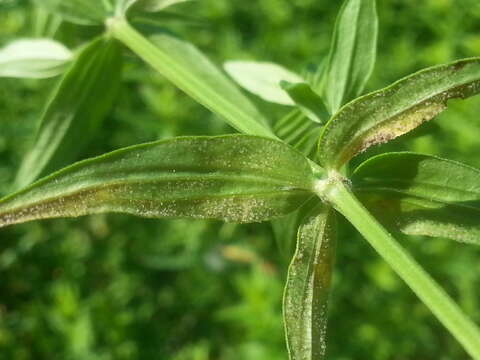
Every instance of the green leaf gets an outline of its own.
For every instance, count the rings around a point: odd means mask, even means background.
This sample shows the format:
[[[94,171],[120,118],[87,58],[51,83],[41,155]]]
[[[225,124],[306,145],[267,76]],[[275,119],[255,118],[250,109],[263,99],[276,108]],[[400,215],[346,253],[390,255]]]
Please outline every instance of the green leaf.
[[[330,117],[330,115],[323,102],[322,98],[315,93],[310,86],[310,85],[304,82],[300,83],[290,83],[286,81],[282,81],[281,86],[289,95],[294,102],[309,119],[319,124],[325,123]]]
[[[338,169],[357,154],[376,144],[384,143],[408,132],[425,122],[433,118],[447,108],[447,100],[455,98],[466,98],[477,94],[480,90],[480,58],[472,58],[457,61],[449,64],[434,67],[423,70],[407,77],[382,90],[364,96],[344,106],[327,124],[322,134],[319,145],[319,160],[325,167]]]
[[[121,46],[115,39],[106,39],[102,37],[95,40],[83,49],[67,72],[65,73],[48,104],[44,113],[32,148],[23,161],[16,179],[17,187],[24,187],[39,177],[58,169],[74,160],[85,148],[101,122],[112,108],[121,81]]]
[[[133,5],[133,7],[140,11],[157,12],[161,11],[171,6],[182,3],[192,1],[194,0],[134,0]]]
[[[285,81],[297,83],[305,81],[300,76],[292,72],[277,64],[265,62],[245,61],[229,61],[224,64],[225,71],[242,87],[252,93],[269,102],[293,106],[295,103],[284,89],[282,89],[280,82]]]
[[[161,74],[194,99],[215,113],[227,120],[229,124],[241,132],[253,135],[275,137],[264,118],[252,104],[226,76],[207,58],[195,47],[189,43],[167,34],[161,34],[152,36],[149,41],[124,21],[117,20],[109,24],[110,29],[117,38],[123,42],[139,56]]]
[[[336,113],[341,106],[361,94],[374,68],[376,57],[376,53],[378,29],[378,21],[375,0],[346,0],[337,18],[330,52],[327,65],[322,91],[332,114]]]
[[[67,21],[81,25],[102,25],[108,16],[113,15],[113,6],[109,0],[35,0],[36,3],[51,12],[59,15]]]
[[[282,256],[290,261],[294,253],[296,246],[298,229],[303,222],[306,216],[310,214],[314,208],[320,205],[320,200],[317,196],[313,195],[310,199],[303,204],[299,209],[288,215],[279,219],[275,219],[271,221],[272,229],[279,249]]]
[[[306,156],[310,157],[313,153],[322,129],[318,124],[313,122],[303,114],[300,109],[294,109],[276,123],[274,127],[274,131],[277,136],[295,148]]]
[[[297,248],[289,268],[284,297],[284,318],[288,350],[291,360],[319,360],[324,359],[326,347],[327,310],[335,253],[335,221],[333,209],[320,206],[306,217],[298,232]]]
[[[0,50],[0,77],[33,78],[46,78],[56,76],[60,74],[64,71],[66,66],[71,60],[73,56],[70,50],[61,44],[53,40],[47,39],[20,39],[9,44]]]
[[[367,206],[387,224],[396,228],[407,234],[414,235],[423,235],[447,238],[469,243],[480,244],[480,224],[478,220],[480,216],[480,170],[471,167],[460,163],[431,156],[412,153],[389,153],[369,159],[356,169],[353,177],[354,189]]]
[[[108,212],[120,212],[151,218],[180,217],[214,219],[238,222],[259,222],[286,215],[297,208],[310,197],[314,179],[313,172],[307,159],[284,143],[271,139],[242,135],[216,137],[188,137],[134,146],[75,164],[39,181],[27,188],[0,201],[0,226],[46,218],[71,217]]]

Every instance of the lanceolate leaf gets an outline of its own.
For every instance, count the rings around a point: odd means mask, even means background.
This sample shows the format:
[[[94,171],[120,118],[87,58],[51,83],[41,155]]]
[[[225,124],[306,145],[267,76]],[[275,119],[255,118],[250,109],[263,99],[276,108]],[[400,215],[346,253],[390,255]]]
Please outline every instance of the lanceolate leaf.
[[[71,217],[107,212],[121,212],[147,217],[180,217],[218,219],[237,222],[259,222],[286,215],[300,206],[311,194],[313,179],[312,171],[308,160],[302,155],[281,142],[264,138],[242,135],[233,136],[180,138],[136,146],[116,151],[100,157],[80,162],[39,181],[26,189],[0,201],[0,226],[44,218]]]
[[[42,117],[40,126],[33,147],[22,163],[16,181],[19,188],[27,185],[39,177],[58,169],[74,160],[88,143],[99,124],[111,109],[120,84],[121,72],[121,51],[120,44],[113,39],[98,38],[84,48],[68,71],[66,72],[55,91]]]
[[[284,89],[283,90],[280,84],[283,80],[293,83],[299,83],[304,81],[300,76],[292,72],[277,64],[265,62],[245,61],[229,61],[224,64],[224,68],[229,75],[242,87],[252,93],[267,101],[284,105],[295,105],[295,103]]]
[[[46,78],[55,76],[61,74],[73,56],[71,52],[62,44],[50,39],[21,39],[9,44],[0,50],[0,77],[35,78]]]
[[[416,235],[423,235],[448,238],[464,242],[480,244],[480,224],[478,220],[480,216],[480,170],[452,161],[430,156],[411,153],[389,153],[372,158],[361,165],[354,173],[353,181],[355,190],[364,201],[377,215],[391,226],[398,228],[407,234]]]
[[[335,234],[334,213],[332,209],[320,206],[306,217],[298,232],[297,249],[290,265],[284,297],[284,317],[288,348],[291,360],[321,360],[325,357],[326,343],[327,307],[333,269],[335,246]]]
[[[34,0],[40,5],[52,12],[62,16],[65,20],[82,25],[102,25],[103,23],[110,13],[113,13],[113,5],[110,0]]]
[[[373,70],[376,58],[378,23],[375,0],[346,0],[337,19],[323,85],[323,93],[332,114],[336,113],[340,106],[360,95]]]
[[[360,98],[346,105],[331,119],[324,129],[319,145],[319,159],[326,168],[339,168],[357,154],[376,144],[384,143],[406,133],[434,117],[446,109],[448,100],[454,98],[465,98],[477,94],[480,90],[480,58],[471,58],[440,66],[429,68],[407,77],[382,90],[370,94]]]
[[[322,98],[315,93],[310,86],[310,85],[304,82],[300,83],[290,83],[282,80],[281,84],[282,88],[286,91],[294,102],[309,119],[319,124],[323,124],[329,119],[330,115],[323,102]]]
[[[166,34],[160,34],[152,37],[148,40],[122,20],[108,24],[115,36],[123,42],[161,74],[197,101],[224,118],[235,128],[241,132],[253,135],[275,137],[269,128],[265,119],[231,81],[196,48],[187,42]]]
[[[176,4],[182,3],[190,1],[194,1],[192,0],[136,0],[133,6],[139,10],[140,10],[152,12],[156,12],[161,11],[167,8]]]

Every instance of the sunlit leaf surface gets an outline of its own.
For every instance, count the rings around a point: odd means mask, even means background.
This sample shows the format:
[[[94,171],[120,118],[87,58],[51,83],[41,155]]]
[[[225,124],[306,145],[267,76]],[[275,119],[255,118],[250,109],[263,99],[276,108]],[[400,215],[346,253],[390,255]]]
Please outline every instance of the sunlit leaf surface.
[[[361,94],[374,68],[376,57],[378,23],[375,0],[347,0],[343,5],[337,19],[328,61],[325,71],[322,93],[325,97],[331,113],[334,114],[344,104]]]
[[[64,71],[66,66],[71,60],[73,56],[70,50],[60,43],[49,39],[20,39],[9,44],[0,50],[0,77],[33,78],[46,78],[55,76],[60,74]]]
[[[249,61],[229,61],[224,64],[224,68],[229,75],[240,85],[245,89],[254,94],[267,101],[284,105],[295,105],[295,103],[286,91],[279,85],[283,81],[287,81],[293,83],[297,83],[305,81],[300,76],[281,66],[273,63]]]
[[[449,64],[434,67],[423,70],[407,77],[386,88],[359,98],[344,106],[327,124],[322,134],[319,145],[319,160],[325,167],[338,169],[355,155],[374,145],[387,142],[414,129],[418,126],[434,117],[446,109],[448,100],[455,98],[466,98],[477,94],[480,90],[480,58],[472,58],[457,61]]]
[[[309,198],[313,180],[312,170],[306,158],[280,141],[243,135],[219,137],[187,137],[135,146],[75,164],[39,181],[26,189],[0,201],[0,226],[44,218],[63,217],[72,217],[105,212],[121,212],[146,217],[180,217],[218,219],[236,222],[260,222],[285,215],[293,211]]]

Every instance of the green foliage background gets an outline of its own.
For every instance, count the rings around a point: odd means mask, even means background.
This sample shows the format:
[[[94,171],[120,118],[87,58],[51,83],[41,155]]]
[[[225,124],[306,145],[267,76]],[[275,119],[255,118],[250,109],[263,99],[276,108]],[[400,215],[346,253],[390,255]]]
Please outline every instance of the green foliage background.
[[[44,221],[0,230],[0,359],[78,359],[269,360],[286,358],[281,317],[281,300],[288,256],[279,252],[269,224],[237,225],[198,221],[159,221],[114,215],[67,220]],[[461,349],[419,301],[345,221],[341,220],[338,254],[331,305],[328,347],[329,359],[423,359],[427,360],[468,359]],[[299,72],[325,57],[340,1],[314,0],[267,0],[251,1],[207,0],[175,8],[196,19],[188,24],[171,20],[163,25],[199,46],[218,64],[227,59],[251,59],[277,62]],[[380,21],[379,58],[368,90],[376,89],[423,67],[480,54],[480,3],[476,0],[378,1]],[[117,104],[84,158],[133,144],[180,135],[229,133],[231,129],[130,55],[124,70],[124,82]],[[0,194],[7,194],[20,162],[30,144],[44,104],[55,80],[37,81],[0,79]],[[400,138],[387,146],[392,149],[417,151],[447,157],[480,167],[480,98],[451,103],[450,110],[412,135]],[[441,283],[473,319],[480,324],[480,249],[439,239],[405,238],[403,243]],[[34,12],[29,2],[20,0],[0,0],[0,46],[15,38],[33,35]],[[64,24],[58,38],[72,48],[96,31]],[[269,119],[276,119],[288,110],[255,100]],[[363,157],[387,150],[385,145],[369,151]]]

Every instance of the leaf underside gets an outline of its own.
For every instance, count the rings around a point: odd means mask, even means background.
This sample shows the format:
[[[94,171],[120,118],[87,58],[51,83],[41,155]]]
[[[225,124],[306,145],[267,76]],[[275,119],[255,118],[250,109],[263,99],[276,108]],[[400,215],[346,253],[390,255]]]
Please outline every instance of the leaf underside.
[[[335,222],[333,209],[320,205],[304,219],[298,230],[297,248],[289,268],[287,282],[284,295],[284,319],[288,349],[291,360],[319,360],[324,359],[326,346],[327,308],[332,275],[335,251]]]
[[[412,153],[388,153],[368,160],[357,168],[352,179],[355,191],[359,197],[370,210],[389,227],[399,230],[409,235],[421,235],[446,238],[468,243],[480,244],[480,174],[479,170],[460,163],[431,156]]]
[[[224,65],[225,70],[241,87],[267,101],[274,103],[293,106],[295,103],[287,93],[280,85],[281,81],[286,81],[296,83],[305,81],[300,76],[275,63],[248,61],[227,61]]]
[[[357,99],[346,105],[328,122],[322,134],[319,144],[319,159],[322,165],[330,169],[338,169],[356,155],[366,150],[371,146],[387,142],[412,130],[423,123],[433,118],[447,108],[447,100],[455,98],[466,98],[477,94],[480,90],[480,58],[472,58],[457,61],[449,64],[429,68],[407,77],[382,90],[367,95]]]
[[[116,151],[106,155],[77,163],[39,181],[27,188],[0,201],[0,226],[44,218],[71,217],[107,212],[121,212],[146,217],[162,218],[180,217],[214,219],[237,222],[259,222],[286,215],[297,208],[310,197],[313,178],[311,167],[305,157],[282,142],[253,136],[236,135],[219,137],[188,137],[140,145]]]

